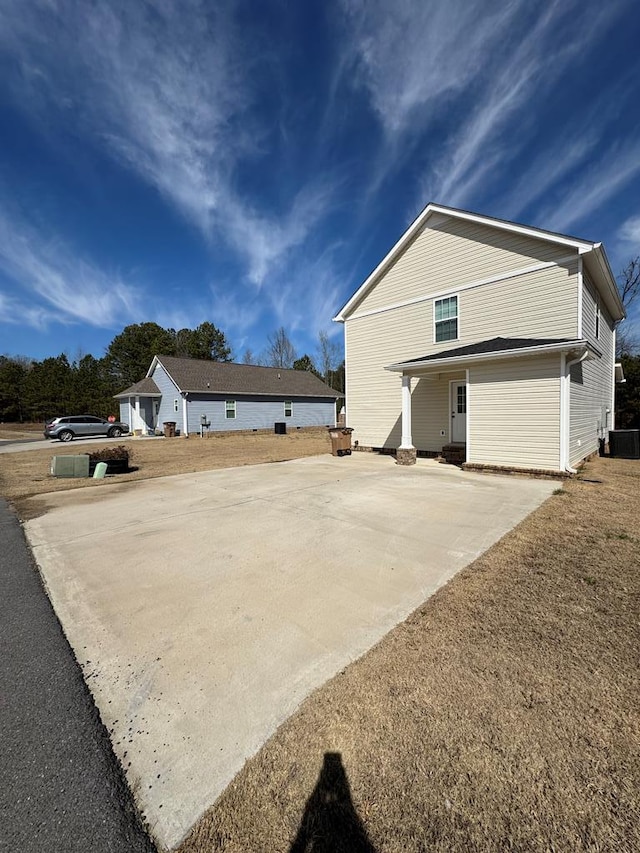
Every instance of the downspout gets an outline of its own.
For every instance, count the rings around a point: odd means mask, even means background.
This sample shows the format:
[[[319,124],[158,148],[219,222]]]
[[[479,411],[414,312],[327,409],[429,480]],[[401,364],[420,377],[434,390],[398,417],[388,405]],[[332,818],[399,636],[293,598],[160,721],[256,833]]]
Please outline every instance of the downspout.
[[[570,371],[571,367],[584,361],[590,355],[586,350],[580,357],[564,363],[562,396],[561,401],[562,409],[564,414],[563,423],[563,431],[564,435],[563,448],[563,455],[564,457],[562,461],[564,470],[574,475],[579,472],[569,465],[570,451]],[[563,353],[562,360],[564,361],[565,357]]]

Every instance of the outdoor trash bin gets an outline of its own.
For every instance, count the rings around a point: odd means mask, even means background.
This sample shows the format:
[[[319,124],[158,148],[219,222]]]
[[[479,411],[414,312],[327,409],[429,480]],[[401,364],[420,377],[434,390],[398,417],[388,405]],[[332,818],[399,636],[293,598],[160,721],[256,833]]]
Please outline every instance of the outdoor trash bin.
[[[328,427],[331,440],[332,448],[332,455],[337,456],[351,455],[351,435],[354,428],[342,427]]]
[[[169,438],[176,437],[176,422],[164,422],[164,435]]]

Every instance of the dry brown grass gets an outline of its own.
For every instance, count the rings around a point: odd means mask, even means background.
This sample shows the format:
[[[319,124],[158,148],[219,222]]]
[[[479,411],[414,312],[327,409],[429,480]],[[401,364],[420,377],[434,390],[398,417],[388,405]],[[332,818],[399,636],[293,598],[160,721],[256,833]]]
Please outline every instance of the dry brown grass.
[[[110,476],[106,480],[53,478],[49,473],[51,460],[54,455],[80,454],[91,452],[91,443],[73,444],[52,443],[48,448],[0,455],[0,493],[15,503],[20,511],[25,498],[50,492],[79,488],[99,488],[106,483],[121,482],[125,483],[162,476],[269,462],[281,461],[330,452],[330,442],[326,428],[289,433],[285,436],[269,434],[230,434],[202,439],[198,437],[150,440],[141,439],[128,441],[126,445],[130,452],[130,465],[137,469],[127,474]],[[97,450],[123,443],[116,440],[112,443],[95,444]]]
[[[13,440],[40,437],[43,438],[44,423],[26,423],[22,424],[12,423],[0,423],[0,440]]]
[[[179,853],[259,851],[378,851],[616,851],[623,853],[640,850],[639,634],[640,572],[640,462],[597,459],[588,464],[582,478],[570,482],[513,531],[433,597],[368,653],[315,693],[247,765],[180,847]]]

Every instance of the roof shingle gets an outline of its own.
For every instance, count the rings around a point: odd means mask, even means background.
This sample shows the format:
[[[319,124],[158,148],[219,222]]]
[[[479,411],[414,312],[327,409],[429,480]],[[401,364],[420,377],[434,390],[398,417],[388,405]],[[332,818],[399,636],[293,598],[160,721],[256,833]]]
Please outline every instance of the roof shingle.
[[[342,395],[334,390],[313,374],[306,371],[194,359],[163,356],[156,356],[157,360],[161,363],[181,391],[197,393],[220,393],[240,395],[253,395],[326,398],[337,398]]]

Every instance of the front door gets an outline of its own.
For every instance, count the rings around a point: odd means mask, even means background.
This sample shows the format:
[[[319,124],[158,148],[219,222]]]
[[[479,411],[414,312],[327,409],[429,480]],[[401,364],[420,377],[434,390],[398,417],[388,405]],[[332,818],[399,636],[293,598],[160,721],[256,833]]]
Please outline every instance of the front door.
[[[466,423],[467,401],[467,387],[466,382],[450,382],[451,440],[452,443],[466,443]]]

